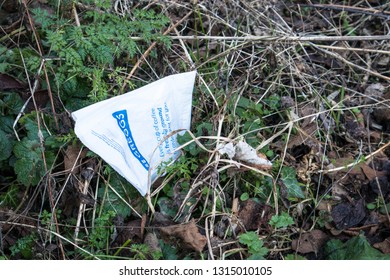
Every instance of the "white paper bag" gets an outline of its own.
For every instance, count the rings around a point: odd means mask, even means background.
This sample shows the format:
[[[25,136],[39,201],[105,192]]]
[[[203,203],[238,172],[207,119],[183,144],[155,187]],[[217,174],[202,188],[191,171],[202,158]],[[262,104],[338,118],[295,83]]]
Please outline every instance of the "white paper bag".
[[[196,71],[169,76],[138,89],[89,106],[72,113],[72,117],[75,121],[75,132],[84,145],[100,156],[121,175],[126,178],[144,197],[148,191],[148,171],[152,166],[151,175],[152,182],[157,176],[156,167],[163,161],[178,158],[179,152],[172,153],[178,146],[175,133],[159,145],[166,136],[179,129],[190,129],[192,97]]]

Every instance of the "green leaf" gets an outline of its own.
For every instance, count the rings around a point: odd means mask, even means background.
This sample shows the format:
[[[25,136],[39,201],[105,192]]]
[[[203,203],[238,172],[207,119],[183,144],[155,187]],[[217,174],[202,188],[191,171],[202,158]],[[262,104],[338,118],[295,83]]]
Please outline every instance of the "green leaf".
[[[282,212],[282,214],[280,215],[276,215],[272,216],[271,220],[270,220],[269,224],[277,229],[280,228],[286,228],[291,225],[294,224],[294,220],[289,215],[287,212]]]
[[[184,147],[183,149],[188,152],[193,156],[197,156],[200,152],[201,150],[194,141],[192,143]],[[187,132],[186,132],[182,135],[177,135],[177,140],[180,145],[182,145],[193,140],[192,136]]]
[[[18,114],[23,105],[23,102],[21,98],[18,93],[14,92],[8,92],[3,94],[2,96],[2,100],[1,100],[3,104],[0,104],[2,109],[5,110],[5,116],[0,117],[2,118],[7,117],[7,115],[14,114]]]
[[[363,235],[359,235],[352,238],[343,244],[340,240],[332,240],[328,241],[324,248],[324,251],[327,256],[327,259],[332,260],[390,260],[390,254],[384,254],[377,250],[372,247],[367,240]]]
[[[285,260],[307,260],[306,258],[300,255],[294,254],[289,254],[285,256],[284,259]]]
[[[115,172],[111,171],[110,178],[108,184],[103,188],[99,188],[98,193],[98,197],[105,212],[113,211],[124,218],[128,217],[131,213],[131,208],[124,201],[130,201],[130,198],[134,198],[138,196],[135,189],[128,184],[122,177]],[[112,189],[114,187],[115,191]]]
[[[294,168],[290,167],[283,167],[281,173],[281,179],[285,185],[287,189],[289,199],[302,198],[306,197],[305,196],[299,183],[297,180],[296,176],[296,172]]]
[[[4,62],[0,63],[0,73],[6,73],[7,69],[10,64],[9,63],[5,63]]]
[[[252,232],[247,232],[240,235],[239,240],[239,242],[243,244],[248,246],[252,244],[254,241],[259,239],[259,236],[255,233],[257,232],[250,231]]]
[[[366,205],[367,209],[372,210],[376,208],[377,207],[375,203],[369,203]]]
[[[265,255],[268,253],[268,249],[264,248],[261,248],[264,250],[261,252],[252,254],[251,256],[246,259],[251,260],[263,260],[265,259],[264,256]]]
[[[158,199],[157,203],[159,207],[161,213],[165,215],[173,218],[177,213],[177,206],[175,206],[175,204],[173,200],[167,197],[162,197]]]
[[[24,139],[21,141],[16,143],[14,147],[14,153],[17,158],[14,167],[15,173],[17,174],[17,178],[19,182],[26,186],[35,185],[39,182],[41,176],[44,171],[43,168],[42,155],[40,147],[38,142],[32,140]]]
[[[4,160],[10,157],[12,152],[12,144],[8,136],[4,131],[0,129],[0,161]]]
[[[164,260],[176,260],[178,259],[177,252],[177,248],[166,243],[161,240],[159,240],[159,244],[161,248]]]
[[[245,193],[241,194],[240,199],[241,201],[245,201],[249,199],[249,195],[246,191]]]
[[[246,245],[248,248],[248,252],[252,255],[247,259],[256,259],[256,260],[260,259],[264,259],[264,255],[268,254],[268,249],[262,245],[264,245],[264,244],[262,240],[260,240],[258,235],[256,232],[250,231],[252,232],[247,232],[240,235],[239,240],[240,243]]]

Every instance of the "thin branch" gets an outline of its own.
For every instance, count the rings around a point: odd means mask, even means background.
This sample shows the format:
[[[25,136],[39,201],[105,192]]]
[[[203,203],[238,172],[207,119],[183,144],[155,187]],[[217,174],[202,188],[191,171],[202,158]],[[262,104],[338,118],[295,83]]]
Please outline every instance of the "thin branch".
[[[317,47],[325,49],[337,50],[348,51],[360,52],[367,53],[376,53],[381,54],[390,55],[390,51],[386,50],[381,50],[366,48],[362,48],[344,47],[337,46],[321,45],[316,45]]]
[[[240,41],[263,41],[280,42],[278,41],[287,42],[320,42],[349,41],[373,41],[390,40],[390,35],[384,35],[362,36],[270,36],[257,36],[253,35],[243,36],[196,36],[198,35],[182,36],[173,35],[167,37],[173,40],[206,40],[229,41],[233,40]],[[141,41],[145,39],[141,37],[131,37],[129,38],[135,41]]]

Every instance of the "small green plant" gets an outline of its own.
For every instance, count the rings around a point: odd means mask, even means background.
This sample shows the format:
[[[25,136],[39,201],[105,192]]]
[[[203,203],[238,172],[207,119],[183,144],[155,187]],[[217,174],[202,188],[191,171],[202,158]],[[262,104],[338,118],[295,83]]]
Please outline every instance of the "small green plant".
[[[95,224],[91,232],[88,236],[88,244],[92,251],[96,254],[101,253],[108,254],[108,247],[111,237],[112,232],[113,234],[113,229],[112,218],[115,217],[115,212],[109,211],[103,214],[95,220]]]
[[[107,178],[105,183],[99,188],[98,193],[98,198],[101,203],[101,209],[102,213],[114,212],[124,218],[130,217],[132,210],[129,206],[128,201],[131,201],[131,198],[137,198],[139,195],[137,191],[134,188],[130,187],[129,183],[121,176],[117,173],[113,171],[113,169],[107,166],[103,172]]]
[[[36,241],[36,234],[33,233],[28,235],[17,240],[17,241],[14,245],[10,247],[11,255],[13,257],[18,256],[16,255],[20,254],[22,259],[32,259],[33,257],[33,252],[34,244]]]
[[[50,136],[47,130],[40,129],[36,120],[36,115],[32,113],[25,116],[20,120],[26,131],[26,136],[20,141],[16,142],[13,148],[13,152],[16,158],[14,169],[19,182],[26,186],[37,185],[54,163],[55,157],[54,151],[50,149],[45,149],[44,143]]]
[[[269,222],[269,224],[275,228],[275,229],[286,228],[289,226],[294,224],[294,221],[292,217],[286,212],[283,212],[279,215],[274,215]]]
[[[137,260],[146,260],[150,259],[155,260],[161,259],[163,255],[161,251],[153,251],[149,248],[147,244],[132,244],[130,247],[130,251],[134,254],[132,258],[132,259]]]
[[[247,246],[248,250],[248,253],[251,255],[247,258],[250,260],[262,260],[269,250],[265,247],[263,241],[259,239],[259,237],[257,233],[252,231],[241,234],[239,237],[239,242],[242,244]]]
[[[34,19],[42,26],[40,30],[44,45],[50,47],[48,55],[57,59],[48,61],[50,68],[55,69],[56,74],[53,78],[53,85],[55,89],[62,92],[62,96],[68,108],[73,108],[74,102],[67,99],[82,98],[88,96],[89,102],[96,102],[108,98],[108,92],[118,94],[122,85],[127,82],[124,78],[125,68],[118,63],[122,58],[131,59],[137,54],[137,48],[143,49],[143,45],[131,39],[134,35],[142,37],[148,43],[155,39],[169,48],[169,40],[165,37],[161,36],[159,32],[169,21],[163,14],[156,13],[152,10],[133,10],[134,20],[108,12],[101,12],[99,8],[104,10],[111,5],[111,1],[99,0],[94,3],[98,9],[85,12],[80,25],[76,26],[68,23],[57,14],[48,14],[47,11],[39,8],[33,9]],[[29,71],[35,72],[40,63],[34,63]],[[86,105],[85,101],[78,105]],[[32,61],[31,54],[28,59]]]

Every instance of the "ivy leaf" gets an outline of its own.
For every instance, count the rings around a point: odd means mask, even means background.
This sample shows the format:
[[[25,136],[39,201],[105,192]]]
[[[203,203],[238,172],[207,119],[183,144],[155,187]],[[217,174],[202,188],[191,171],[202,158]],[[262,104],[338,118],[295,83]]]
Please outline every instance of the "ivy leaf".
[[[302,190],[301,186],[297,180],[296,176],[296,172],[294,168],[290,167],[283,167],[281,173],[281,179],[282,181],[285,185],[287,189],[289,199],[293,200],[297,198],[304,198],[305,196]]]
[[[390,260],[390,254],[384,254],[377,250],[372,247],[367,240],[363,235],[359,235],[352,238],[343,244],[340,240],[330,240],[325,246],[324,251],[328,259],[333,260]]]
[[[173,200],[167,197],[162,197],[158,199],[157,203],[159,207],[161,213],[166,216],[171,217],[173,218],[177,213],[177,207],[175,207],[175,204]]]

